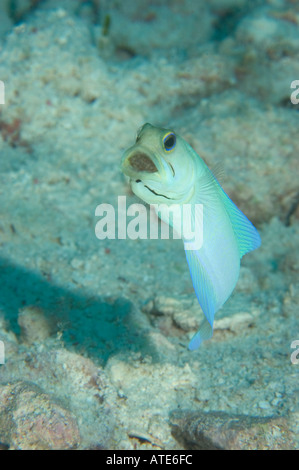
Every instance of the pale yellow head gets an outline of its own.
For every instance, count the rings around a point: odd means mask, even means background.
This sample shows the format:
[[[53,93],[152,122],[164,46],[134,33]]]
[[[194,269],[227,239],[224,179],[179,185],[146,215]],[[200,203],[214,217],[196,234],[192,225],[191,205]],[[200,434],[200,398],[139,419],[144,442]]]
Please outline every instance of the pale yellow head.
[[[133,192],[144,201],[151,204],[157,204],[162,203],[169,204],[186,203],[192,197],[194,189],[195,171],[194,152],[188,144],[179,136],[171,130],[155,127],[147,123],[138,131],[135,144],[124,153],[122,160],[121,168],[124,174],[130,177],[130,181]]]

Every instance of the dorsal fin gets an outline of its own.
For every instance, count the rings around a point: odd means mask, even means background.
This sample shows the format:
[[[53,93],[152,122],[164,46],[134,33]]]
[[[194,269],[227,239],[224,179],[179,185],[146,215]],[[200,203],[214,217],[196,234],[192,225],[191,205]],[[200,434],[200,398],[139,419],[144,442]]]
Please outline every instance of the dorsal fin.
[[[202,201],[205,205],[205,195],[207,195],[210,203],[220,195],[221,200],[225,207],[234,231],[236,237],[239,250],[240,259],[247,253],[259,247],[261,243],[261,239],[259,233],[253,225],[242,212],[233,202],[225,192],[217,179],[211,170],[206,166],[205,180],[205,184],[201,184],[200,188]],[[209,209],[213,210],[213,205],[211,205]],[[218,192],[214,190],[217,188]]]
[[[210,171],[211,171],[216,180],[220,183],[222,183],[224,178],[225,173],[224,166],[222,162],[217,162],[216,164],[212,166]]]
[[[235,233],[239,249],[240,257],[241,258],[247,253],[257,248],[261,245],[261,239],[259,233],[253,225],[242,212],[232,201],[227,195],[221,187],[219,186],[221,198],[224,204],[229,217],[233,227],[234,233]]]

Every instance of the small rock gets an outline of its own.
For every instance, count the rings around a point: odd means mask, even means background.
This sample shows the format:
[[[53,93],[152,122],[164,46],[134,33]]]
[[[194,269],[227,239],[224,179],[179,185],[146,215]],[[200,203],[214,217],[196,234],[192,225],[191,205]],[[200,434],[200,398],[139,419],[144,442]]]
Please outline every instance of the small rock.
[[[259,405],[259,408],[263,409],[267,409],[271,408],[271,406],[269,402],[265,401],[260,401],[258,405]]]
[[[38,307],[34,306],[27,306],[19,311],[18,319],[18,323],[21,329],[21,340],[28,344],[32,344],[36,342],[42,342],[51,335],[51,326],[49,321],[46,317],[42,309]]]
[[[274,450],[290,450],[296,448],[291,431],[285,418],[279,417],[259,417],[243,415],[235,415],[222,412],[207,412],[176,412],[172,414],[170,420],[174,437],[179,441],[183,443],[186,449],[193,449],[204,450],[208,449],[221,450],[265,450],[269,449]]]
[[[240,312],[229,317],[225,317],[218,320],[215,320],[214,325],[214,330],[229,330],[232,332],[237,334],[246,329],[253,323],[254,319],[253,315],[249,313],[245,312]]]
[[[30,450],[62,450],[76,448],[80,442],[80,437],[77,424],[69,411],[53,401],[49,396],[33,383],[19,381],[13,384],[8,384],[0,386],[0,432],[0,441],[9,444],[11,449]]]
[[[150,317],[154,326],[161,326],[161,317],[165,317],[164,323],[168,317],[168,326],[170,335],[173,329],[179,329],[185,332],[195,331],[199,328],[201,311],[197,302],[190,301],[190,299],[158,296],[144,306],[143,311],[151,316]]]
[[[81,269],[84,265],[84,264],[83,260],[77,258],[73,258],[75,259],[72,259],[71,264],[72,268],[77,269]]]

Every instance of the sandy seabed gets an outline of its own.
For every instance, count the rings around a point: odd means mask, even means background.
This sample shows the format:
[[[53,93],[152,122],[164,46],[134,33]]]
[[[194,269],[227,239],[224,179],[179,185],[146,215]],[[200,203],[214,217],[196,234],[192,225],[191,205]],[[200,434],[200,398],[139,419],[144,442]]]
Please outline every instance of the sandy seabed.
[[[1,2],[0,80],[5,84],[5,102],[0,107],[0,339],[5,348],[5,364],[0,366],[0,446],[13,449],[168,449],[235,448],[298,449],[298,364],[291,363],[292,343],[299,339],[298,312],[299,231],[298,154],[299,105],[291,103],[291,82],[299,79],[299,7],[292,1],[225,0],[199,1],[132,1],[127,8],[116,2],[47,1],[41,2],[18,1],[13,15],[6,0]],[[221,165],[221,183],[227,193],[255,225],[262,236],[262,246],[242,259],[240,278],[233,294],[216,316],[214,336],[192,354],[186,347],[202,319],[180,240],[98,240],[95,235],[95,208],[102,203],[117,205],[118,195],[126,196],[128,205],[137,202],[119,168],[123,151],[135,142],[136,130],[145,122],[176,130],[212,168]]]

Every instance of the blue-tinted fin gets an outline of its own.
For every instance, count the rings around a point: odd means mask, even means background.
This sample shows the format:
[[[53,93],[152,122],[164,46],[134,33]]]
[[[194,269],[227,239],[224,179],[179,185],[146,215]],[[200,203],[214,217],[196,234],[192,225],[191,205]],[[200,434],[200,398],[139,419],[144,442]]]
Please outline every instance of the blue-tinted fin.
[[[189,349],[193,350],[199,347],[202,341],[211,337],[213,332],[213,326],[216,304],[215,294],[211,278],[208,271],[203,265],[199,255],[199,251],[193,250],[185,250],[187,260],[191,276],[194,289],[199,303],[206,318],[201,325],[199,330],[190,342]]]
[[[225,173],[225,169],[223,163],[221,162],[217,162],[210,170],[214,177],[216,179],[218,183],[221,183],[224,178]]]
[[[192,351],[196,350],[200,346],[203,341],[211,338],[213,334],[213,328],[207,320],[205,318],[200,326],[199,330],[193,337],[189,344],[188,348]]]
[[[219,185],[220,190],[220,194],[221,198],[231,222],[237,241],[239,250],[240,258],[247,253],[257,248],[261,245],[261,239],[259,233],[253,225],[235,204],[231,200]]]

